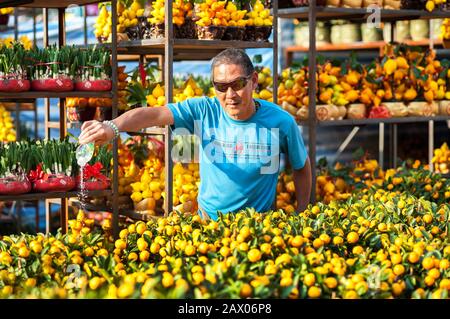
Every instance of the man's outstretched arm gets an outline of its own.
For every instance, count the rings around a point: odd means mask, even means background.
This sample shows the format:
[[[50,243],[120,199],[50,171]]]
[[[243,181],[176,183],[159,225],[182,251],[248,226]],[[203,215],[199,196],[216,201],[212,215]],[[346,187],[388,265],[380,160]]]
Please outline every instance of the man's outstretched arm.
[[[154,108],[152,107],[143,107],[131,110],[125,113],[113,120],[113,123],[116,124],[120,131],[129,132],[136,132],[144,128],[155,126],[170,125],[174,124],[174,120],[171,110],[166,106]],[[88,121],[83,124],[81,129],[82,131],[79,138],[79,144],[85,144],[90,142],[94,142],[97,144],[104,144],[113,139],[114,133],[111,127],[101,122],[93,120],[95,121]]]

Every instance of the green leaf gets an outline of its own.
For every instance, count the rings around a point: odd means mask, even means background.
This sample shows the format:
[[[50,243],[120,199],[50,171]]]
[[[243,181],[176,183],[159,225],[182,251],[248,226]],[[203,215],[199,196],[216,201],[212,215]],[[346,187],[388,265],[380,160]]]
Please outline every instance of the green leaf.
[[[256,64],[262,63],[262,55],[260,54],[258,54],[254,56],[253,59],[253,63]]]

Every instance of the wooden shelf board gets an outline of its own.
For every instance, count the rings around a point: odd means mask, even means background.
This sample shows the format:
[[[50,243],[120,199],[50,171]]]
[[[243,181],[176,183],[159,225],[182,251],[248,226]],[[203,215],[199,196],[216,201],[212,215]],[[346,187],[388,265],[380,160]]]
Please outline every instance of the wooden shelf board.
[[[225,49],[230,47],[241,48],[273,48],[273,43],[268,42],[233,41],[211,40],[185,39],[174,39],[173,46],[174,60],[206,60],[210,59]],[[118,56],[124,55],[129,57],[135,55],[157,55],[162,56],[164,55],[165,39],[150,39],[126,41],[122,41],[118,43]],[[105,43],[101,45],[111,48],[111,43]],[[86,46],[78,46],[82,48]]]
[[[15,100],[20,101],[33,99],[40,98],[60,98],[75,97],[96,98],[94,97],[103,98],[112,98],[112,91],[97,92],[81,91],[58,92],[32,91],[27,91],[29,92],[11,93],[0,92],[0,101],[8,101]]]
[[[23,1],[19,0],[17,1],[11,1],[10,6],[15,6],[14,2],[15,3],[16,3],[20,6],[24,7],[41,8],[65,8],[69,6],[70,5],[76,5],[80,6],[84,5],[98,3],[103,1],[95,0],[72,0],[68,1],[64,0],[43,0]],[[30,2],[25,4],[20,4],[24,2]]]
[[[69,192],[59,192],[37,193],[30,193],[18,195],[0,195],[0,202],[5,201],[33,200],[40,200],[52,198],[63,198],[78,197],[78,191],[71,191]],[[105,190],[101,191],[88,191],[86,196],[104,196],[112,194],[112,190]]]
[[[434,121],[445,121],[450,120],[450,116],[436,116],[432,117],[400,117],[394,118],[376,119],[378,118],[355,120],[351,119],[323,121],[318,121],[316,126],[351,126],[370,125],[382,123],[394,124],[411,123],[423,122]],[[302,126],[308,126],[308,122],[304,121],[299,121],[298,124]]]
[[[36,109],[36,105],[33,103],[19,103],[19,111],[35,111]],[[6,102],[4,103],[0,102],[5,108],[7,110],[10,112],[15,112],[16,110],[16,103],[14,102]]]
[[[373,42],[357,42],[345,44],[323,44],[317,46],[317,51],[340,51],[363,50],[370,50],[379,49],[389,43],[382,41],[375,41]],[[413,41],[414,40],[405,40],[400,43],[405,44],[412,46],[429,46],[431,41],[427,40]],[[288,53],[293,52],[309,52],[309,48],[304,46],[298,45],[293,46],[289,46],[284,50]],[[433,45],[442,45],[442,40],[435,40]]]
[[[367,21],[368,17],[373,14],[373,11],[367,11],[366,8],[345,8],[323,7],[317,7],[317,20],[326,20],[341,19],[357,21]],[[395,10],[381,9],[380,12],[381,21],[415,20],[413,19],[436,19],[450,17],[450,11],[441,11],[437,10],[430,12],[423,10]],[[299,7],[297,8],[286,8],[278,10],[278,16],[281,18],[296,18],[300,20],[308,20],[309,7]]]

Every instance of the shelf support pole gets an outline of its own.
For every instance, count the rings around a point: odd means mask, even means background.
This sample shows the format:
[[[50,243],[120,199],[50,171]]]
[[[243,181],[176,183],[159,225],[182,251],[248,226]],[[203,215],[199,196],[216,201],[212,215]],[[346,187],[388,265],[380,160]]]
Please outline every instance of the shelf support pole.
[[[164,54],[165,52],[164,61],[164,78],[166,99],[166,103],[171,103],[173,98],[173,48],[174,44],[173,31],[173,23],[172,19],[173,15],[172,9],[173,5],[172,1],[165,1],[165,27]],[[166,169],[165,180],[165,192],[164,205],[165,217],[173,210],[173,164],[171,155],[172,145],[171,127],[168,124],[165,129],[165,165]]]
[[[50,128],[48,127],[48,123],[50,120],[50,99],[45,97],[44,102],[44,107],[45,129],[45,139],[49,139],[51,135]],[[45,48],[49,45],[48,22],[48,9],[44,7],[43,12],[43,45]],[[45,230],[46,234],[50,234],[51,212],[51,205],[46,198],[45,203]]]
[[[275,17],[273,20],[273,82],[272,87],[274,88],[273,91],[273,103],[277,104],[278,102],[278,69],[279,65],[278,48],[278,17],[277,19],[278,13],[278,1],[273,1],[273,16]]]
[[[310,0],[310,4],[308,13],[309,29],[309,77],[308,81],[309,95],[309,109],[308,126],[309,134],[308,138],[309,142],[309,157],[311,164],[312,185],[310,203],[316,203],[316,73],[317,69],[316,60],[317,53],[316,42],[316,36],[315,32],[317,12],[316,0]]]
[[[112,50],[111,54],[112,60],[112,118],[116,118],[118,115],[118,96],[117,73],[118,68],[117,49],[117,4],[117,0],[111,0],[112,24]],[[112,197],[113,212],[112,218],[113,236],[116,240],[119,236],[119,217],[118,196],[119,198],[118,189],[118,143],[117,139],[113,139],[113,179],[112,188],[113,192]]]
[[[384,150],[385,144],[384,146],[385,128],[385,124],[383,123],[379,123],[379,164],[382,169],[385,169],[384,164]]]
[[[393,168],[397,168],[397,164],[398,148],[398,124],[393,124]]]
[[[65,8],[58,8],[58,44],[60,48],[66,44],[65,25]],[[59,106],[60,136],[60,140],[62,140],[66,137],[67,133],[66,109],[65,104],[65,99],[60,97],[59,102]],[[67,198],[61,198],[60,223],[62,230],[64,234],[68,232],[68,202]]]

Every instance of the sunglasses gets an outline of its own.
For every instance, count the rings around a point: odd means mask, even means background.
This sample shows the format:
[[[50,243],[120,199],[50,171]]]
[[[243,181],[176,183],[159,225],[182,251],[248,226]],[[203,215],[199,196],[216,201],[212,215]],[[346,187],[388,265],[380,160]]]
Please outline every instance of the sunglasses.
[[[212,81],[214,86],[217,91],[224,93],[231,87],[233,91],[238,91],[244,88],[247,84],[249,80],[252,76],[250,75],[251,76],[244,77],[240,77],[233,81],[228,83],[221,83],[213,81]]]

